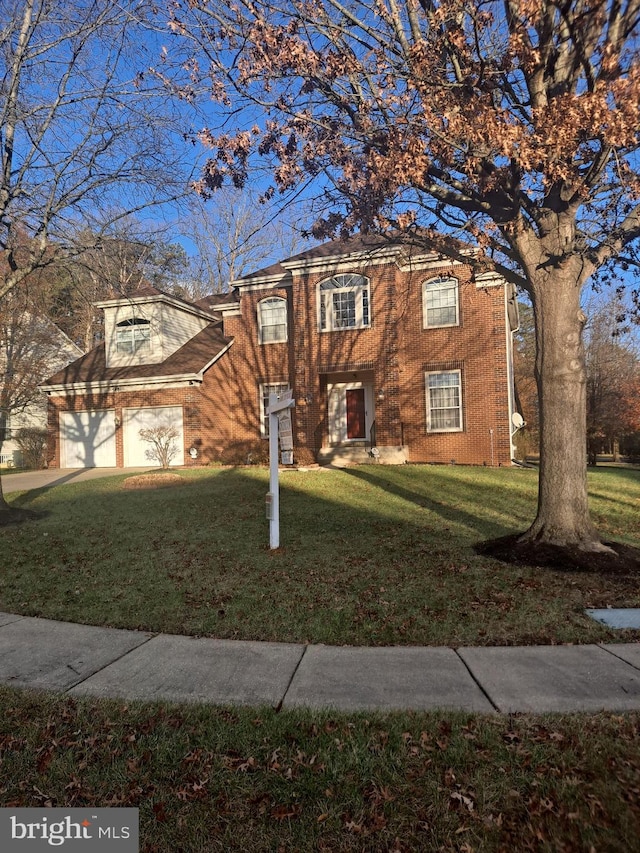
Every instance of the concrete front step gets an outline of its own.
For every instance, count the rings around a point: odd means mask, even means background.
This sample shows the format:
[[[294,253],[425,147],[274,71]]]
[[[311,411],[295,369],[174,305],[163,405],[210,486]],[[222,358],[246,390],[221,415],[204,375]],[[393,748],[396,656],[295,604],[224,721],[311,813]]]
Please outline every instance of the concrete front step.
[[[365,446],[343,445],[335,447],[326,447],[321,449],[318,454],[318,463],[322,466],[346,467],[351,465],[364,464],[403,464],[407,462],[406,448],[399,446],[380,446],[372,449]]]

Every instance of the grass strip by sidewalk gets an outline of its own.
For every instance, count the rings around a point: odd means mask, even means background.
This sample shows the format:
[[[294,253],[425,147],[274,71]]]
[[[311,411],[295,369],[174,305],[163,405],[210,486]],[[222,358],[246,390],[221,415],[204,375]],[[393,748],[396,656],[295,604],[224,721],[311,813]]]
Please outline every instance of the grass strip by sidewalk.
[[[281,475],[281,549],[270,552],[264,506],[269,473],[260,468],[182,471],[186,485],[156,490],[130,490],[123,487],[124,475],[8,496],[14,505],[43,513],[40,519],[0,529],[0,610],[91,624],[225,638],[360,645],[491,645],[626,640],[640,637],[640,632],[614,632],[585,617],[585,607],[640,607],[639,579],[509,566],[473,553],[475,542],[527,528],[535,513],[537,474],[536,470],[419,466],[364,466],[343,471],[286,472]],[[604,469],[589,474],[593,518],[604,536],[640,546],[640,471]]]
[[[140,808],[141,853],[197,853],[341,851],[448,851],[493,853],[554,850],[629,853],[640,850],[640,715],[485,717],[449,713],[340,715],[329,713],[215,708],[206,706],[130,705],[104,700],[79,700],[0,688],[0,807],[124,806]]]

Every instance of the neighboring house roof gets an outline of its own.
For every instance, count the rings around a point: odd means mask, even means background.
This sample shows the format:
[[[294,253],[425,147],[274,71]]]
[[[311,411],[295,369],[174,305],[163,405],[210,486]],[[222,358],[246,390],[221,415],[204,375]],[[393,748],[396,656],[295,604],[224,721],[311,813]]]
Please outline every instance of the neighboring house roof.
[[[113,367],[106,367],[105,347],[103,343],[49,378],[41,387],[46,390],[61,386],[90,383],[109,384],[126,381],[148,379],[161,377],[167,378],[202,374],[232,344],[232,339],[224,337],[220,323],[214,323],[205,328],[161,363]]]

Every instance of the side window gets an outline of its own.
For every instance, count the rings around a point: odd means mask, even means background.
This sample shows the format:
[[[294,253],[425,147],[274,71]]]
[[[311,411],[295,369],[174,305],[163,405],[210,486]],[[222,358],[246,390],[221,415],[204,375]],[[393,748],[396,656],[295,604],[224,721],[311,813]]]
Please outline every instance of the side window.
[[[259,339],[261,344],[287,341],[287,304],[285,299],[273,297],[265,299],[258,303],[258,317]]]
[[[462,431],[463,426],[461,374],[460,370],[438,372],[430,372],[426,374],[426,399],[427,431],[432,432]]]
[[[116,352],[133,353],[150,348],[150,324],[148,320],[133,318],[118,323],[116,327]]]
[[[344,274],[335,276],[321,283],[319,287],[319,326],[321,331],[366,328],[371,325],[371,301],[369,281],[363,276],[355,274]]]
[[[290,389],[289,383],[273,383],[271,384],[260,384],[259,388],[260,402],[260,433],[263,438],[268,438],[269,434],[269,418],[267,411],[269,404],[269,398],[271,393],[279,394]]]
[[[457,279],[449,277],[441,277],[423,283],[423,328],[432,328],[452,326],[459,326],[459,284]]]

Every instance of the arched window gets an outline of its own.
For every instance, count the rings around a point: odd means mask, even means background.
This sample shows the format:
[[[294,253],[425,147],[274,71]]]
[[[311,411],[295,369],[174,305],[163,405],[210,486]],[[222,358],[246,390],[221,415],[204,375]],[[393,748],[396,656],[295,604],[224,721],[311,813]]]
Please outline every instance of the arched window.
[[[341,274],[333,277],[321,283],[319,289],[319,304],[320,316],[319,325],[321,330],[335,330],[365,328],[371,326],[371,303],[369,281],[364,276],[357,274]]]
[[[132,354],[150,347],[150,324],[148,320],[137,318],[132,318],[119,322],[116,326],[116,348],[117,352],[128,353]]]
[[[285,299],[276,297],[272,297],[263,300],[258,303],[258,317],[259,335],[260,343],[264,343],[287,342],[287,304]]]
[[[440,277],[423,283],[423,322],[424,328],[455,326],[459,325],[459,287],[457,279],[450,277]]]

